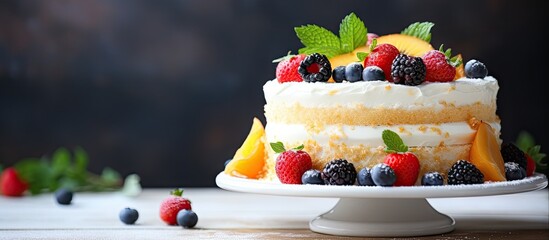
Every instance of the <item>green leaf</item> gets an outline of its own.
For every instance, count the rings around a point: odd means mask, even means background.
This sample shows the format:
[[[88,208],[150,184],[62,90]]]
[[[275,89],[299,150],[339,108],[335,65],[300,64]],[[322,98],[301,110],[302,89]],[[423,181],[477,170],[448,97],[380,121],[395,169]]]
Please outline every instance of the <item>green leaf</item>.
[[[345,17],[340,24],[339,31],[340,40],[341,44],[341,50],[346,53],[351,52],[358,47],[366,44],[367,38],[367,29],[364,24],[364,22],[357,17],[355,13],[351,13]]]
[[[78,147],[74,149],[74,169],[77,174],[85,174],[88,165],[89,159],[89,157],[87,153],[83,148],[79,147]]]
[[[428,22],[417,22],[410,25],[401,32],[401,34],[413,36],[421,39],[425,41],[430,42],[431,38],[431,29],[434,25],[434,23]]]
[[[295,32],[302,43],[305,47],[300,49],[299,53],[303,53],[308,54],[315,52],[326,55],[326,56],[330,57],[344,53],[341,49],[341,43],[339,38],[335,34],[328,30],[322,27],[315,25],[307,25],[303,26],[294,28]]]
[[[65,148],[59,148],[53,153],[52,160],[52,173],[54,176],[58,176],[62,174],[69,168],[70,164],[70,155],[69,151]]]
[[[178,196],[182,196],[184,191],[184,190],[180,188],[175,188],[177,189],[172,189],[174,190],[170,191],[170,195]]]
[[[119,173],[111,168],[107,167],[102,171],[101,178],[102,182],[107,185],[110,186],[116,185],[121,182],[121,177]]]
[[[291,51],[288,51],[287,55],[273,60],[272,59],[272,63],[276,63],[291,59],[292,57],[297,56],[292,54],[291,55]]]
[[[535,141],[533,137],[530,133],[525,131],[521,131],[518,136],[515,142],[516,146],[520,149],[525,152],[527,152],[529,148],[533,147],[535,145]]]
[[[369,53],[363,52],[357,52],[356,55],[359,61],[362,62],[368,57]]]
[[[45,190],[49,189],[52,181],[51,167],[50,166],[46,159],[31,158],[27,158],[20,161],[14,165],[21,178],[26,181],[29,185],[29,190],[31,194],[35,195],[40,193]]]
[[[304,149],[304,145],[302,144],[297,147],[291,149],[297,151]]]
[[[388,152],[407,152],[408,148],[398,134],[390,130],[387,129],[382,132],[382,138],[386,146],[387,146],[385,150]]]
[[[271,147],[275,153],[281,153],[285,151],[286,151],[282,142],[278,141],[280,142],[270,143],[270,145]]]

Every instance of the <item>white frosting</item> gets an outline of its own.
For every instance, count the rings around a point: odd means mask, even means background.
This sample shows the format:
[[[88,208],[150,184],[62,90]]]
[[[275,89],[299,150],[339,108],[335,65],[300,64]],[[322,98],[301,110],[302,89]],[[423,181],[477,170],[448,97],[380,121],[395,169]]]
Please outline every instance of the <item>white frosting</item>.
[[[306,126],[301,124],[282,124],[269,122],[266,126],[267,138],[267,142],[276,142],[282,139],[286,142],[303,142],[309,139],[313,139],[319,143],[325,145],[330,142],[338,144],[344,143],[349,146],[354,145],[359,145],[375,147],[384,145],[382,138],[382,130],[389,129],[398,133],[405,143],[409,146],[437,146],[442,143],[445,145],[456,145],[472,143],[476,130],[472,129],[466,122],[461,122],[438,124],[401,125],[395,126],[366,126],[326,125],[322,131],[318,132],[308,132]],[[501,127],[498,122],[489,123],[499,137]]]
[[[417,86],[411,86],[395,84],[385,81],[369,81],[334,83],[323,83],[293,82],[279,83],[276,79],[267,82],[263,88],[267,104],[274,103],[279,104],[292,105],[297,103],[305,107],[331,107],[336,106],[351,107],[359,105],[370,108],[415,109],[427,107],[438,109],[451,105],[458,106],[468,105],[477,103],[494,106],[499,88],[497,80],[492,77],[487,77],[483,79],[475,79],[463,78],[450,82],[426,82]]]

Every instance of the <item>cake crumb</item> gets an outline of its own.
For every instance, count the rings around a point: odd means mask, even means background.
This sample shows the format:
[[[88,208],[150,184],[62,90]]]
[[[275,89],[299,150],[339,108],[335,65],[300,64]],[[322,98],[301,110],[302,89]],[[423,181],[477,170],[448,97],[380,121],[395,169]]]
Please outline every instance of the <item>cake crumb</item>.
[[[429,128],[432,130],[430,131],[432,131],[438,134],[438,135],[442,135],[442,130],[440,128],[434,127]]]
[[[332,96],[337,94],[338,92],[338,90],[332,90],[328,92],[328,95]]]
[[[427,131],[427,127],[423,125],[422,125],[418,127],[418,130],[424,133]]]
[[[386,85],[385,88],[385,90],[389,91],[389,89],[390,91],[392,87],[390,85]]]

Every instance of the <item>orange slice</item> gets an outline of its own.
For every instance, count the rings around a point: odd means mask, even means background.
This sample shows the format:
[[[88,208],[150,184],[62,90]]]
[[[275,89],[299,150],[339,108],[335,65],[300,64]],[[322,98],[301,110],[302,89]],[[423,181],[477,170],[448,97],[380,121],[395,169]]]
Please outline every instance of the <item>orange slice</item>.
[[[493,130],[490,125],[484,122],[480,122],[478,125],[478,129],[470,151],[470,162],[476,166],[484,175],[485,181],[506,181],[504,163],[504,161],[500,152],[500,146],[495,135]]]
[[[264,128],[260,120],[254,117],[250,132],[240,148],[236,152],[232,159],[225,168],[224,172],[229,175],[254,179],[257,179],[261,177],[265,165],[264,138],[265,133]]]

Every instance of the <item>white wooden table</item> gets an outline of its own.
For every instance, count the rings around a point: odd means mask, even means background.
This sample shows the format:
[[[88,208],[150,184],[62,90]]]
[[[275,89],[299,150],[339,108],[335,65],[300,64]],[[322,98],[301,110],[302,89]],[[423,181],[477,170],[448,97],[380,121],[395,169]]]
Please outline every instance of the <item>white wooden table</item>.
[[[167,226],[160,220],[158,212],[160,203],[169,193],[169,189],[146,189],[136,198],[127,197],[118,192],[102,193],[76,193],[71,206],[61,206],[56,203],[52,194],[14,198],[0,197],[0,239],[134,239],[277,239],[292,238],[333,239],[337,237],[311,232],[308,228],[308,221],[331,208],[338,200],[333,198],[313,198],[261,195],[231,192],[215,188],[187,188],[184,195],[192,201],[193,210],[200,216],[195,229],[185,229],[175,226]],[[549,189],[517,194],[482,197],[452,198],[428,199],[432,206],[439,211],[456,219],[456,227],[453,232],[441,235],[406,239],[489,239],[549,239]],[[119,211],[125,207],[137,208],[140,215],[136,225],[125,225],[117,219]]]

